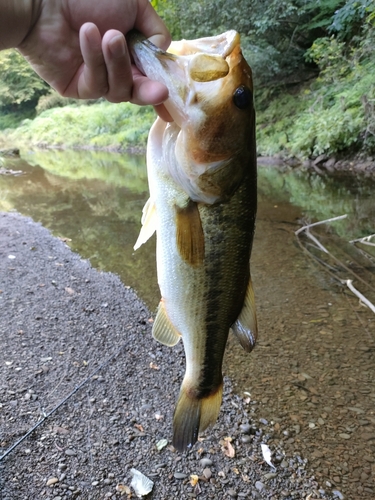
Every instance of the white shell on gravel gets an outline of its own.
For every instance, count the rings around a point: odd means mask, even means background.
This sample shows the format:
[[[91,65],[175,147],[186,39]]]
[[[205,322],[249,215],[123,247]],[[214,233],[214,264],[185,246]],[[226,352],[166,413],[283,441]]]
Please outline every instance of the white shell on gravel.
[[[133,468],[129,471],[133,474],[133,478],[130,485],[134,490],[136,494],[139,498],[148,494],[152,491],[154,483],[147,477],[139,471]]]

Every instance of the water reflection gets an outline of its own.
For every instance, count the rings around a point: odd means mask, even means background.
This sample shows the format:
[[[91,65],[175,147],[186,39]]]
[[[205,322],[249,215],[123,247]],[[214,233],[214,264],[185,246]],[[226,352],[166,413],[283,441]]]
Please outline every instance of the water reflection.
[[[139,233],[141,212],[148,195],[147,179],[144,155],[127,155],[107,152],[79,151],[40,150],[22,153],[22,159],[7,159],[6,164],[7,169],[20,170],[25,174],[18,176],[0,176],[0,210],[16,210],[39,221],[56,235],[71,238],[71,248],[85,258],[89,258],[94,267],[119,274],[124,283],[134,287],[152,309],[156,306],[159,294],[156,282],[154,242],[144,246],[134,254],[133,247]],[[347,182],[312,176],[291,169],[281,172],[278,168],[262,166],[259,171],[260,216],[272,217],[276,220],[284,214],[298,213],[312,219],[323,219],[347,213],[350,217],[333,225],[339,235],[347,240],[360,237],[374,232],[375,208],[371,195],[371,184],[365,180]]]

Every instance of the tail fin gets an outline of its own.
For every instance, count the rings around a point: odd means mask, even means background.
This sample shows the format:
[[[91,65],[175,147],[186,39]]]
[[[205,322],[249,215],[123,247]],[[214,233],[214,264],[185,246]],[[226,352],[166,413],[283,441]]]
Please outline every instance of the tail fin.
[[[219,413],[222,399],[223,383],[214,392],[206,397],[199,398],[191,396],[182,383],[181,391],[176,406],[173,423],[174,430],[173,439],[173,445],[178,451],[182,452],[192,447],[198,439],[198,433],[204,431],[209,425],[213,425],[216,421]]]

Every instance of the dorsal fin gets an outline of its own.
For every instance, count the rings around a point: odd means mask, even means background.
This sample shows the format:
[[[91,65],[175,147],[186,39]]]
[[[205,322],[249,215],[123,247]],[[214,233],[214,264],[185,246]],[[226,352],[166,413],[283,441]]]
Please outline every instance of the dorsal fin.
[[[182,207],[176,205],[176,231],[177,247],[183,260],[194,267],[198,266],[203,263],[205,248],[204,235],[197,203],[196,203],[189,199],[186,205]]]
[[[140,233],[136,242],[134,246],[134,250],[136,250],[150,238],[156,230],[156,210],[155,203],[149,198],[143,208],[142,213],[142,217],[141,221],[142,225]]]
[[[172,324],[169,319],[166,312],[164,304],[163,299],[159,303],[157,314],[153,326],[152,330],[152,334],[155,339],[156,340],[164,345],[171,347],[177,344],[181,337],[181,334],[177,330]]]
[[[257,323],[255,301],[254,293],[251,278],[250,279],[248,285],[242,310],[235,323],[231,327],[233,332],[239,341],[245,351],[250,352],[254,348],[257,338]]]

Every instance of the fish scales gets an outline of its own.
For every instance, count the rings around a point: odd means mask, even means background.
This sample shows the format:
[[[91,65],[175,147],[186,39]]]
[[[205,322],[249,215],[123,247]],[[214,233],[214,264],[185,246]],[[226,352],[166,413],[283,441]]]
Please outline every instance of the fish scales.
[[[198,433],[217,420],[222,396],[222,362],[230,327],[248,352],[253,348],[257,332],[254,298],[250,274],[250,259],[256,215],[256,177],[255,114],[253,109],[251,72],[240,51],[238,33],[231,31],[215,37],[172,44],[175,55],[163,52],[135,35],[128,40],[138,66],[146,75],[167,85],[170,95],[165,105],[175,121],[169,124],[158,118],[150,131],[147,152],[147,162],[150,198],[144,209],[141,232],[135,248],[145,242],[156,229],[157,236],[157,268],[161,299],[153,328],[153,336],[162,343],[173,346],[182,336],[186,360],[186,370],[174,416],[174,446],[182,451],[190,448],[198,438]]]

